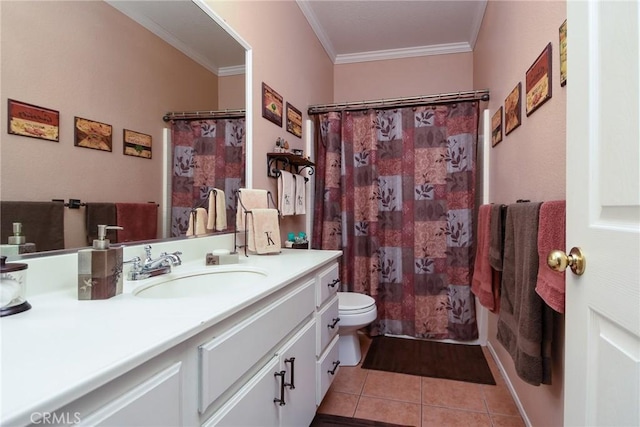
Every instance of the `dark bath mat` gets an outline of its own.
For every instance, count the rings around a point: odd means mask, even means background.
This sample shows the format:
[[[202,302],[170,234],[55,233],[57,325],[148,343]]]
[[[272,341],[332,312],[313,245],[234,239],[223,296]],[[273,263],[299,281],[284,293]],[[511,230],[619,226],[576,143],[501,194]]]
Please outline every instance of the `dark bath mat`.
[[[407,374],[494,385],[496,384],[480,345],[471,345],[444,343],[415,339],[410,339],[382,336],[373,338],[365,359],[361,367],[365,369],[379,370]]]
[[[353,418],[324,414],[316,414],[310,426],[311,427],[409,427],[405,426],[377,421]]]

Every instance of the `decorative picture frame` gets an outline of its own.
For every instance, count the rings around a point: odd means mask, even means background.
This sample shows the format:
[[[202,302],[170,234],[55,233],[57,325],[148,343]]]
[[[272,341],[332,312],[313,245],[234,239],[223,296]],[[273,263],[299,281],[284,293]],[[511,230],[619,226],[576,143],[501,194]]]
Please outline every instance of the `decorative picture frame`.
[[[549,42],[542,52],[526,72],[526,115],[529,116],[552,97],[552,46]]]
[[[151,159],[152,157],[152,136],[123,128],[123,154],[142,158]]]
[[[262,116],[282,128],[283,118],[283,97],[280,95],[265,83],[263,81],[262,86]]]
[[[521,82],[518,83],[508,96],[505,99],[504,105],[505,109],[504,116],[505,114],[505,137],[521,124]]]
[[[492,148],[502,141],[502,116],[503,108],[501,105],[496,111],[492,117],[491,122],[491,130]]]
[[[559,29],[559,46],[560,68],[560,84],[563,88],[567,82],[567,20],[565,20]]]
[[[287,116],[286,125],[286,131],[298,137],[302,137],[302,115],[301,111],[296,108],[288,102],[286,104],[286,118]]]
[[[112,152],[112,127],[111,125],[75,116],[74,121],[74,144],[75,146]]]
[[[8,99],[7,118],[8,116],[7,130],[9,134],[23,136],[51,141],[55,142],[59,142],[59,113],[58,111],[34,105],[11,99]]]

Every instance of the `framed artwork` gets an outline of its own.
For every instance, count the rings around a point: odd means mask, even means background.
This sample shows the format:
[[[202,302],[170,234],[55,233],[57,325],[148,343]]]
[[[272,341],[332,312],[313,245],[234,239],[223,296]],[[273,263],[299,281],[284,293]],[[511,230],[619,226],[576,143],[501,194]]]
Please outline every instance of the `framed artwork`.
[[[521,124],[521,82],[518,83],[505,100],[505,136],[511,132]]]
[[[302,113],[288,102],[286,104],[286,118],[287,116],[286,125],[286,130],[291,133],[298,137],[302,137]]]
[[[496,146],[500,142],[502,141],[502,113],[503,109],[501,105],[492,117],[491,123],[492,137],[492,147]]]
[[[74,136],[74,145],[76,146],[112,152],[112,126],[110,125],[79,117],[75,117]]]
[[[565,86],[567,82],[567,20],[565,20],[563,24],[560,26],[559,31],[560,71],[560,85]]]
[[[148,159],[152,159],[152,136],[126,129],[123,129],[123,154],[133,156],[140,157]]]
[[[8,99],[8,124],[7,128],[9,134],[17,135],[52,141],[59,142],[59,112],[54,110],[33,105],[10,99]]]
[[[549,43],[531,66],[526,73],[526,115],[529,116],[548,100],[552,97],[551,50],[551,43]]]
[[[283,97],[276,92],[266,84],[263,81],[262,86],[262,116],[277,125],[281,127],[283,120]]]

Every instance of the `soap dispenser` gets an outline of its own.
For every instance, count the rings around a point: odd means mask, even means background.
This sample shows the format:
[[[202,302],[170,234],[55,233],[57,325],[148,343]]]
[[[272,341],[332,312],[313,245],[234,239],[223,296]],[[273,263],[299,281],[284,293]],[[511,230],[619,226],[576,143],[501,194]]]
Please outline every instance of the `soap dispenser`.
[[[122,293],[123,285],[123,280],[122,276],[123,268],[123,247],[110,247],[110,241],[106,238],[107,230],[113,229],[120,230],[124,228],[117,226],[98,225],[98,239],[93,240],[93,244],[92,248],[84,249],[78,251],[78,300],[94,300],[107,299]]]

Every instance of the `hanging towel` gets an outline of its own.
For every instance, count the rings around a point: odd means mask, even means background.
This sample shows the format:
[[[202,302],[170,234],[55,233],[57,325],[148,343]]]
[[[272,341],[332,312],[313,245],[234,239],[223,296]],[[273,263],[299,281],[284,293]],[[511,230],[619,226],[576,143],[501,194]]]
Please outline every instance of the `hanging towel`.
[[[500,204],[494,204],[491,208],[490,231],[489,254],[489,260],[491,267],[498,271],[502,271],[503,267],[503,255],[504,233],[504,214],[506,207]]]
[[[210,230],[221,231],[226,229],[227,224],[225,192],[217,188],[209,192],[209,199],[208,218],[206,228]]]
[[[208,216],[207,212],[205,208],[197,208],[192,210],[189,214],[189,221],[186,236],[194,236],[203,235],[207,233],[207,224],[206,226]]]
[[[249,225],[245,226],[245,212],[257,208],[268,208],[268,194],[267,190],[257,189],[249,189],[243,188],[238,190],[238,198],[239,200],[237,204],[236,215],[236,226],[237,230],[250,230]]]
[[[565,211],[566,203],[563,199],[562,201],[556,201],[544,202],[540,208],[538,238],[538,248],[539,264],[538,269],[537,282],[535,290],[546,303],[554,310],[560,313],[564,313],[565,309],[565,272],[557,272],[548,267],[546,260],[549,253],[553,250],[559,249],[564,250],[565,246]]]
[[[552,312],[535,291],[538,266],[537,246],[539,203],[528,202],[508,205],[507,212],[505,234],[502,284],[497,339],[502,344],[512,357],[518,376],[531,385],[551,384],[551,350]]]
[[[296,212],[296,181],[293,174],[287,171],[281,170],[278,179],[278,208],[282,216],[294,215]]]
[[[249,233],[248,249],[259,254],[277,253],[281,252],[281,247],[280,230],[278,220],[278,210],[274,209],[252,209],[248,216],[252,216],[252,229]]]
[[[151,240],[157,238],[157,220],[158,208],[155,203],[116,203],[116,224],[124,229],[116,231],[117,241],[120,243],[125,242]]]
[[[26,236],[27,243],[31,243],[35,244],[35,250],[39,252],[43,251],[56,250],[65,248],[64,239],[64,204],[60,202],[11,201],[2,201],[0,205],[0,211],[1,225],[0,238],[2,243],[7,243],[8,237],[13,235],[13,223],[18,222],[22,224],[22,235]]]
[[[90,247],[93,243],[93,240],[98,239],[98,225],[117,225],[116,212],[115,203],[86,203],[85,210],[87,243]],[[110,242],[117,242],[116,230],[107,230],[106,238],[110,240]]]
[[[300,175],[294,175],[295,185],[295,204],[294,211],[295,215],[306,214],[306,199],[305,186],[306,182],[304,177]]]
[[[493,206],[486,204],[479,207],[477,225],[477,243],[471,291],[478,297],[479,303],[493,312],[496,312],[499,302],[499,294],[498,289],[493,287],[493,277],[492,268],[489,262],[490,220]]]

